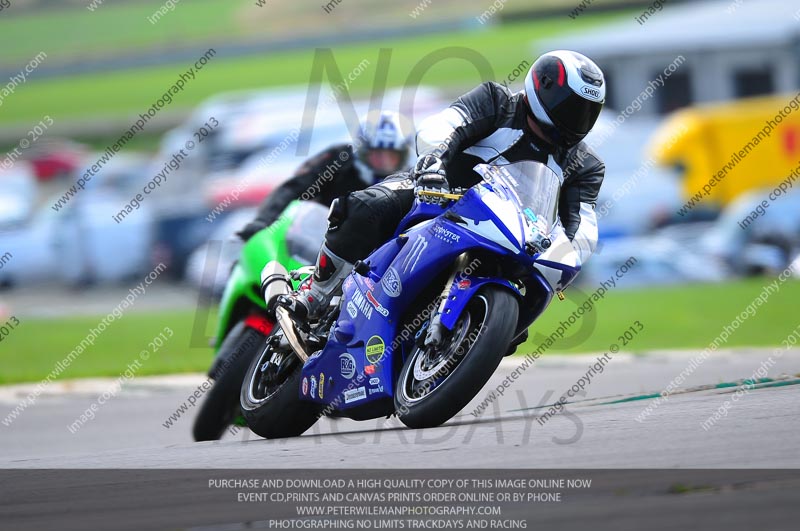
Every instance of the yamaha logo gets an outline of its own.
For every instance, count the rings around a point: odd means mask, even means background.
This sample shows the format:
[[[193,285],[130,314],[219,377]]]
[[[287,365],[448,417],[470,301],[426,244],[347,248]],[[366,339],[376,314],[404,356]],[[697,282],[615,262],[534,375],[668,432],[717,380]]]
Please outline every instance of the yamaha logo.
[[[581,89],[584,94],[589,96],[595,99],[600,99],[600,92],[598,89],[589,87],[585,86]]]

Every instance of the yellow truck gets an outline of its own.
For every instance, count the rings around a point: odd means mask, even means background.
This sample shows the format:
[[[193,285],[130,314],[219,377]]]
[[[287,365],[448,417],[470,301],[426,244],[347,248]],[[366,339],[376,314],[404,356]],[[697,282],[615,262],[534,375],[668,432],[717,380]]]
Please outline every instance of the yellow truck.
[[[800,92],[794,94],[744,99],[726,103],[694,107],[679,111],[667,118],[653,136],[649,147],[650,155],[656,164],[677,168],[684,182],[684,193],[687,201],[677,213],[683,217],[695,208],[703,207],[715,209],[724,206],[743,193],[750,190],[773,187],[800,170]]]

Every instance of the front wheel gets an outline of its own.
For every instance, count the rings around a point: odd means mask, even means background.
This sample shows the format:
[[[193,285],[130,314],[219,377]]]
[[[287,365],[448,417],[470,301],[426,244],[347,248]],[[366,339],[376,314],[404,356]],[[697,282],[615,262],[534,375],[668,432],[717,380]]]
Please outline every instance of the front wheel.
[[[437,350],[425,347],[416,347],[407,358],[400,373],[395,392],[395,406],[399,419],[409,428],[425,428],[439,426],[457,414],[476,396],[495,371],[511,343],[517,323],[519,310],[518,300],[507,290],[491,284],[480,289],[470,301],[453,329],[450,342],[442,348]]]
[[[279,335],[284,332],[276,327],[277,331],[272,337],[272,341],[262,353],[254,358],[242,383],[240,397],[240,405],[249,428],[259,436],[269,439],[299,436],[313,425],[320,416],[322,409],[320,405],[307,401],[301,400],[299,396],[302,374],[302,363],[288,346],[282,349],[272,347],[279,342]]]

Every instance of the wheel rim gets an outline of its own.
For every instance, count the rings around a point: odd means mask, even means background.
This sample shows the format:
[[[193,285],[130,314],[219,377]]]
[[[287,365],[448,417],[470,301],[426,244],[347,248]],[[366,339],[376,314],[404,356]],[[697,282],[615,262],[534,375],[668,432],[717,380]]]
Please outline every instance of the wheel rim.
[[[293,354],[274,350],[268,345],[259,357],[258,364],[252,372],[248,384],[248,399],[253,404],[260,404],[270,399],[286,381],[291,368],[297,361],[297,357]]]
[[[430,348],[421,349],[417,346],[411,355],[413,360],[406,367],[401,376],[399,390],[406,403],[416,403],[428,397],[440,387],[456,370],[483,332],[484,323],[488,315],[488,300],[482,295],[478,295],[473,299],[454,327],[451,339],[446,349],[439,352],[432,352]],[[477,333],[472,332],[477,329]]]

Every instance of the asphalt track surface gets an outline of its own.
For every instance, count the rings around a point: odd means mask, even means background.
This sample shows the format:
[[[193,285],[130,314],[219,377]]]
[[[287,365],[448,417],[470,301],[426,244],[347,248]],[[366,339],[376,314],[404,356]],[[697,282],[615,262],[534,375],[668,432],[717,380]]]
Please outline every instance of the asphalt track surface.
[[[414,431],[403,428],[394,418],[360,422],[324,419],[299,439],[264,441],[245,429],[216,443],[193,443],[190,433],[195,407],[167,429],[163,424],[202,381],[201,377],[135,379],[96,413],[96,417],[72,434],[68,428],[108,386],[108,381],[70,383],[50,390],[8,426],[0,424],[0,468],[281,468],[378,467],[423,468],[454,467],[637,468],[641,467],[762,468],[800,468],[800,385],[793,385],[800,373],[800,350],[787,351],[769,370],[769,377],[778,380],[749,390],[729,406],[727,414],[706,431],[701,425],[733,396],[737,388],[716,386],[750,377],[773,352],[764,349],[721,352],[698,366],[679,388],[639,423],[636,416],[655,401],[634,399],[661,391],[688,366],[694,352],[640,355],[615,354],[602,374],[595,375],[580,399],[542,425],[536,420],[589,369],[596,356],[542,357],[477,418],[471,412],[499,382],[519,364],[519,358],[506,359],[482,392],[461,414],[440,428]],[[0,388],[0,419],[4,417],[28,391],[25,386]]]
[[[568,409],[541,424],[537,419],[588,370],[596,356],[549,357],[540,359],[479,417],[470,413],[520,360],[506,360],[485,389],[459,416],[440,428],[413,431],[400,426],[395,419],[361,422],[325,419],[301,438],[266,442],[244,429],[215,443],[193,443],[189,435],[195,407],[168,429],[163,424],[201,381],[201,376],[134,380],[73,435],[67,428],[108,385],[108,381],[80,382],[54,388],[7,427],[0,424],[0,470],[0,485],[0,529],[267,529],[266,513],[271,517],[284,509],[237,503],[206,488],[202,476],[216,471],[217,476],[297,469],[318,477],[330,474],[363,476],[380,469],[479,469],[509,474],[543,468],[551,477],[582,470],[596,481],[591,493],[567,503],[510,508],[505,515],[521,514],[546,528],[631,529],[703,528],[708,529],[796,529],[800,476],[800,350],[785,352],[769,370],[769,379],[733,398],[740,387],[728,385],[750,377],[773,352],[761,349],[717,353],[696,368],[679,389],[640,422],[636,418],[654,400],[643,397],[659,392],[687,366],[694,353],[657,353],[644,356],[617,354]],[[89,473],[29,469],[130,469],[131,476],[96,481]],[[28,390],[24,386],[0,389],[0,414],[4,417]],[[706,430],[701,425],[728,401],[727,415]],[[164,469],[160,479],[136,469]]]

